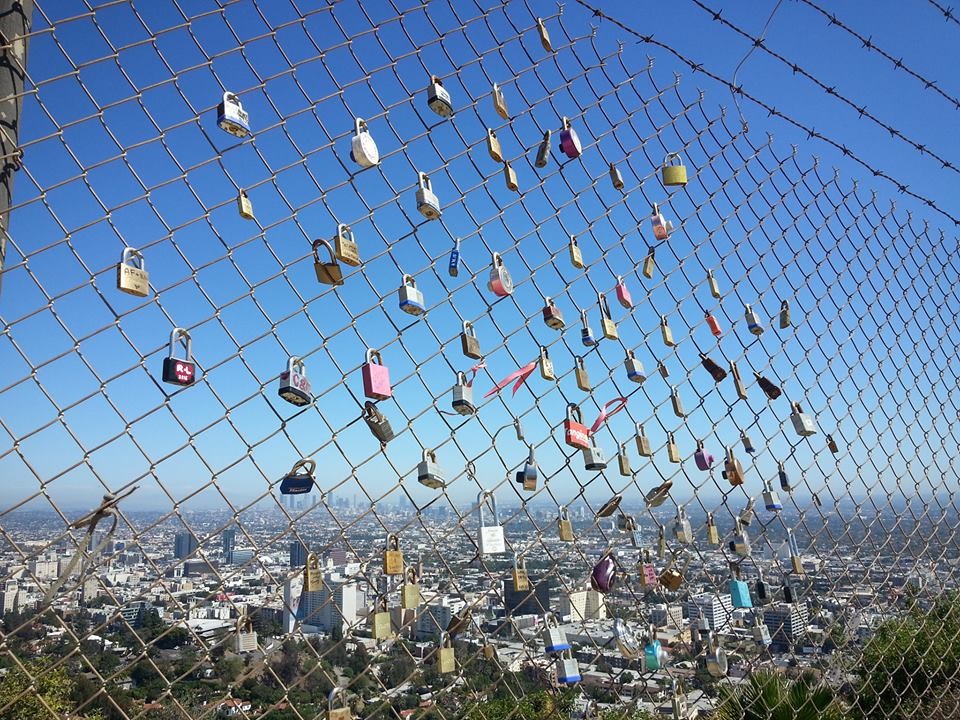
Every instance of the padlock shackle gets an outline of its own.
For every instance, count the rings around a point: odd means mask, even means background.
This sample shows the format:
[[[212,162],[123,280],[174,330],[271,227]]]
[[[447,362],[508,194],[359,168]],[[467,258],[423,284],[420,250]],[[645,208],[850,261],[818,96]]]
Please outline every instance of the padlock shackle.
[[[575,356],[575,365],[582,369],[585,369],[585,362],[583,357],[581,356]]]
[[[668,153],[664,159],[663,166],[666,167],[670,165],[673,160],[676,160],[678,166],[682,166],[682,161],[680,153]]]
[[[431,83],[434,83],[439,85],[442,86],[443,84],[442,80],[437,76],[435,75],[431,75]]]
[[[316,467],[316,462],[309,458],[302,458],[294,463],[288,475],[295,475],[299,469],[303,468],[308,475],[312,478],[314,475]]]
[[[355,131],[357,135],[363,133],[368,132],[368,127],[366,122],[363,118],[357,117],[355,120]]]
[[[308,569],[319,569],[319,559],[316,553],[310,552],[307,557],[306,565]]]
[[[169,343],[169,358],[175,358],[175,347],[178,340],[182,338],[184,342],[186,353],[185,361],[192,361],[192,340],[188,330],[176,326],[171,332]]]
[[[540,346],[540,355],[542,359],[549,359],[549,353],[548,349],[544,346]]]
[[[533,444],[529,444],[529,449],[527,462],[531,465],[535,465],[536,463],[535,452],[535,448]]]
[[[224,103],[229,102],[235,102],[237,105],[242,107],[242,105],[238,96],[238,95],[230,91],[224,91],[222,98]]]
[[[601,312],[601,316],[612,320],[612,317],[608,303],[605,297],[602,292],[598,291],[597,293],[598,303]]]
[[[545,628],[546,627],[554,626],[559,627],[559,622],[554,612],[547,612],[542,615]]]
[[[138,249],[131,247],[125,247],[122,252],[121,263],[124,265],[130,265],[134,259],[138,263],[134,266],[142,271],[145,270],[145,262],[143,254]]]
[[[436,463],[436,456],[434,450],[430,449],[424,449],[422,452],[422,460],[425,462],[429,461],[430,462]]]
[[[460,385],[467,385],[467,379],[465,373],[461,371],[456,372],[457,384]]]
[[[569,130],[571,127],[571,123],[567,116],[563,116],[562,119],[562,128],[565,130]]]
[[[334,710],[334,704],[338,696],[341,700],[341,704],[342,708],[349,707],[345,698],[347,688],[336,686],[328,693],[328,710]]]
[[[337,226],[337,233],[338,237],[353,240],[354,234],[350,226],[340,222]]]
[[[368,364],[372,364],[383,365],[381,355],[379,351],[371,348],[368,348],[365,355],[365,362]]]
[[[402,285],[407,287],[411,287],[416,289],[416,282],[413,276],[408,274],[402,274]]]
[[[514,552],[514,567],[519,570],[526,570],[525,559],[522,553],[518,553]]]
[[[588,316],[588,312],[586,308],[585,308],[580,311],[582,325],[584,329],[589,329]]]
[[[364,415],[372,420],[378,420],[384,417],[383,414],[372,401],[365,401],[363,411]]]
[[[421,189],[432,191],[432,184],[428,175],[420,171],[418,174],[418,184]]]
[[[479,527],[481,528],[485,527],[484,522],[484,510],[483,510],[487,493],[488,491],[484,490],[480,490],[477,497],[477,502],[479,522]]]
[[[298,356],[290,356],[288,363],[288,372],[292,375],[295,368],[299,368],[300,373],[304,375],[306,374],[304,361]]]
[[[417,568],[411,565],[405,568],[404,575],[404,581],[410,584],[417,584],[417,580],[419,579],[419,574]]]
[[[497,137],[496,133],[493,129],[489,128],[487,128],[487,132],[488,136],[489,139],[493,140],[497,139]]]
[[[503,261],[499,252],[493,252],[491,258],[492,256],[492,264],[496,267],[503,267]]]
[[[578,405],[574,403],[568,403],[567,408],[567,419],[571,421],[575,421],[582,424],[582,415]]]
[[[561,504],[558,508],[558,519],[563,520],[569,519],[569,514],[566,506]]]
[[[464,320],[462,323],[462,328],[463,332],[475,337],[477,336],[475,328],[472,322],[468,320]]]
[[[386,537],[386,550],[400,550],[399,541],[399,536],[395,533],[388,533]]]
[[[574,247],[579,247],[578,241],[575,235],[570,235],[570,245]]]
[[[318,253],[318,249],[321,245],[325,247],[330,258],[331,264],[336,264],[336,257],[333,248],[329,242],[322,238],[315,239],[312,244],[312,249],[314,257],[317,262],[321,262]]]

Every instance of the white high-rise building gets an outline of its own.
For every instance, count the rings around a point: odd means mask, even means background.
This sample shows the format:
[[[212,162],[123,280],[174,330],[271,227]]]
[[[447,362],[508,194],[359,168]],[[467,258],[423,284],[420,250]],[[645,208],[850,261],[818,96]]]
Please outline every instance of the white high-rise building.
[[[691,623],[696,624],[701,617],[705,619],[710,629],[715,632],[723,632],[729,629],[733,611],[731,596],[725,594],[703,593],[690,596],[688,604],[688,616]]]
[[[584,589],[571,592],[559,598],[558,613],[561,618],[568,615],[573,622],[581,622],[587,620],[602,620],[607,618],[606,606],[600,593],[592,589]]]
[[[292,632],[297,621],[305,631],[331,632],[336,626],[344,633],[348,627],[357,625],[359,601],[362,596],[358,591],[358,585],[337,573],[324,573],[320,590],[308,592],[303,591],[303,577],[299,574],[285,583],[284,594],[285,603],[284,612],[284,628],[286,632]]]
[[[420,640],[429,640],[439,638],[441,632],[445,631],[454,615],[465,607],[466,603],[459,599],[454,600],[447,596],[436,596],[423,604],[417,612],[415,627],[415,639]]]
[[[764,608],[763,621],[770,631],[772,639],[776,642],[790,642],[795,641],[805,633],[809,620],[809,610],[806,603],[789,604],[785,603],[777,603]]]

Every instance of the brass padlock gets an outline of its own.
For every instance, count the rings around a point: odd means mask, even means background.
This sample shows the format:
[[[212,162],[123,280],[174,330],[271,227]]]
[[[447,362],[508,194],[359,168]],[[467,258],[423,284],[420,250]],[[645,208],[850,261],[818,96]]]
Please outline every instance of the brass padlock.
[[[733,378],[737,394],[740,399],[746,400],[748,397],[746,387],[740,375],[739,371],[735,362],[731,360],[730,365],[730,371]]]
[[[512,576],[513,590],[516,592],[524,592],[530,589],[529,577],[527,571],[524,558],[520,555],[514,554],[514,566],[512,570]]]
[[[554,371],[554,367],[552,361],[549,357],[549,353],[546,347],[541,346],[540,350],[539,369],[542,378],[546,380],[555,381],[556,377]]]
[[[661,325],[662,337],[664,344],[668,347],[673,347],[675,344],[672,331],[668,324],[666,315],[661,315]]]
[[[509,162],[504,162],[504,173],[505,183],[509,191],[519,192],[519,186],[516,172],[512,167]]]
[[[123,292],[139,297],[147,297],[149,293],[149,276],[145,268],[145,262],[142,253],[135,248],[127,247],[123,249],[121,261],[117,268],[117,288]]]
[[[353,720],[353,714],[346,700],[346,689],[342,687],[334,687],[330,692],[328,696],[328,707],[326,715],[327,720]],[[338,704],[341,707],[333,707]]]
[[[621,443],[618,454],[618,461],[619,471],[622,476],[632,477],[633,473],[628,452],[626,443]]]
[[[646,435],[642,423],[636,423],[636,443],[639,454],[643,457],[652,457],[653,455],[652,447],[648,437]]]
[[[355,242],[354,235],[350,227],[342,223],[337,225],[337,234],[335,240],[335,253],[337,258],[344,263],[356,267],[361,265],[357,243]]]
[[[573,266],[579,269],[584,268],[583,256],[577,240],[575,236],[570,235],[569,252],[570,261]]]
[[[549,34],[544,22],[541,18],[537,17],[537,29],[541,44],[546,52],[553,52],[553,50]]]
[[[718,530],[714,518],[713,513],[708,513],[706,522],[707,538],[708,543],[718,546],[720,542]]]
[[[673,556],[668,565],[661,573],[659,577],[660,584],[672,592],[678,590],[684,581],[684,575],[690,562],[690,558],[688,555],[682,568],[678,570],[674,565],[677,557]]]
[[[598,292],[597,295],[601,318],[601,326],[602,332],[605,338],[611,340],[617,340],[619,337],[617,327],[613,320],[609,305],[605,297],[602,293]]]
[[[252,203],[247,193],[244,189],[240,189],[237,200],[238,206],[238,214],[244,219],[251,220],[255,220]]]
[[[493,160],[499,163],[503,162],[502,148],[499,140],[495,132],[491,129],[487,129],[487,148],[489,154]]]
[[[671,388],[671,400],[673,412],[678,418],[685,418],[685,412],[676,387],[675,386]]]
[[[497,82],[493,86],[492,93],[495,110],[499,116],[505,120],[510,120],[504,95]]]
[[[323,589],[323,585],[322,574],[318,557],[315,553],[309,553],[305,565],[304,572],[303,589],[308,592],[317,592]]]
[[[437,652],[437,669],[440,674],[448,674],[456,671],[456,664],[455,651],[448,633],[441,631],[440,640],[440,646]]]
[[[335,257],[334,251],[329,242],[323,239],[317,239],[312,243],[312,248],[314,259],[314,266],[317,279],[319,283],[336,286],[343,285],[343,276],[342,271]],[[321,246],[325,248],[329,256],[329,262],[321,262],[318,251]]]
[[[497,655],[496,648],[493,644],[489,643],[485,643],[483,647],[483,655],[486,660],[495,660]]]
[[[469,321],[463,321],[462,326],[462,331],[460,336],[462,349],[462,353],[466,356],[473,359],[478,359],[482,358],[482,353],[479,341],[473,324]]]
[[[387,605],[387,601],[385,597],[381,597],[374,603],[374,610],[371,614],[371,633],[373,638],[377,640],[384,640],[393,637],[393,632],[391,616]]]
[[[387,575],[403,575],[405,566],[402,552],[399,545],[399,538],[397,534],[393,533],[388,533],[386,540],[386,545],[383,562],[383,572]]]
[[[662,168],[662,176],[663,184],[667,186],[683,186],[687,184],[687,169],[682,163],[681,156],[677,153],[669,153],[665,159]]]
[[[721,294],[718,282],[714,276],[712,270],[708,270],[707,273],[708,286],[712,296],[716,299],[721,299]]]
[[[578,388],[586,392],[590,392],[592,389],[587,371],[585,367],[585,360],[580,356],[575,356],[575,377]]]
[[[558,510],[558,518],[557,522],[559,539],[564,542],[574,542],[574,534],[572,522],[569,518],[568,509],[564,506],[560,506]]]
[[[418,573],[416,568],[412,566],[408,566],[405,571],[404,580],[401,592],[401,607],[404,609],[410,609],[414,610],[420,607],[422,600],[422,596]]]
[[[649,245],[647,255],[646,255],[643,266],[643,274],[647,279],[652,279],[655,271],[655,248]]]
[[[681,463],[681,458],[680,453],[674,437],[674,433],[668,433],[667,440],[668,458],[671,463]]]

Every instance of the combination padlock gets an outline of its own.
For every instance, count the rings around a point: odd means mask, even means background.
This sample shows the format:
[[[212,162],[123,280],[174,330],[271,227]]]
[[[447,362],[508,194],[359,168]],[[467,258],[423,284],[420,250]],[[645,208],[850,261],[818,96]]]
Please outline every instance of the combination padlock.
[[[590,580],[591,587],[596,591],[603,594],[608,593],[617,583],[618,577],[616,556],[613,548],[607,548],[602,555],[591,571]]]
[[[538,364],[541,377],[545,380],[552,381],[556,381],[556,377],[552,360],[550,359],[548,350],[545,346],[541,346],[540,351],[540,355]]]
[[[605,339],[614,340],[619,339],[618,332],[616,324],[612,318],[610,308],[605,297],[602,293],[598,292],[597,294],[600,311],[601,321],[601,330]]]
[[[562,117],[562,129],[560,135],[560,149],[568,158],[573,159],[579,157],[582,153],[582,144],[576,131],[572,126],[570,120],[566,117]]]
[[[569,446],[584,450],[590,447],[590,431],[584,423],[583,425],[582,416],[579,407],[573,403],[567,404],[566,417],[564,423],[565,443]]]
[[[673,347],[675,344],[672,331],[668,324],[666,315],[661,315],[661,331],[664,344],[668,347]]]
[[[355,240],[354,233],[350,227],[342,223],[337,225],[337,233],[335,239],[335,256],[342,262],[348,265],[356,267],[361,265],[358,246]]]
[[[243,138],[250,134],[249,115],[243,107],[237,95],[229,91],[223,93],[222,99],[218,106],[218,126],[223,130],[239,138]]]
[[[453,388],[452,406],[455,412],[462,415],[472,415],[476,413],[476,408],[473,402],[473,391],[472,384],[468,381],[465,373],[457,371],[456,376],[457,380]]]
[[[781,307],[779,315],[779,325],[780,329],[785,329],[791,326],[791,319],[789,303],[786,299],[781,302]]]
[[[606,469],[607,465],[603,451],[596,443],[591,442],[590,445],[582,450],[584,461],[585,469],[589,471],[601,471]]]
[[[443,472],[437,463],[435,451],[431,450],[425,448],[422,453],[422,459],[417,468],[418,482],[429,488],[434,489],[444,488],[446,485],[445,477]]]
[[[766,396],[771,400],[776,400],[781,396],[782,390],[770,380],[760,374],[755,372],[755,377],[758,384]]]
[[[672,221],[666,220],[660,210],[658,204],[653,204],[650,220],[653,233],[655,238],[659,240],[666,240],[674,229]]]
[[[559,539],[564,542],[574,542],[574,535],[572,522],[569,517],[569,513],[565,505],[558,508],[558,515],[557,524]]]
[[[493,83],[492,90],[492,97],[495,110],[500,117],[505,120],[510,120],[510,118],[503,92],[498,83]]]
[[[424,297],[421,291],[417,288],[415,279],[410,275],[404,274],[402,277],[402,284],[398,290],[399,304],[400,309],[409,314],[416,316],[422,315],[426,310]]]
[[[575,236],[571,235],[568,248],[570,263],[576,268],[580,269],[584,268],[583,258],[581,249]]]
[[[333,247],[327,240],[318,238],[312,244],[312,250],[314,258],[314,266],[317,279],[321,284],[332,285],[336,286],[343,285],[343,276],[342,271],[336,259]],[[325,248],[329,258],[328,262],[321,261],[318,250],[322,246]]]
[[[712,272],[712,270],[707,270],[707,276],[708,286],[712,297],[716,299],[722,298],[718,282]]]
[[[764,330],[758,315],[748,303],[745,307],[745,319],[749,332],[757,336],[761,335]]]
[[[286,495],[300,495],[308,493],[314,488],[314,474],[316,467],[315,461],[311,459],[302,458],[293,465],[289,473],[282,478],[280,485],[280,493]]]
[[[618,301],[623,308],[628,309],[633,309],[633,304],[632,297],[630,292],[621,276],[617,276],[615,290]]]
[[[252,202],[250,199],[246,190],[240,189],[237,197],[238,213],[241,218],[248,220],[255,220]]]
[[[784,508],[778,494],[771,486],[768,480],[764,480],[764,489],[762,495],[766,510],[773,512],[778,512]]]
[[[727,371],[721,367],[704,353],[700,353],[701,363],[711,376],[715,382],[719,383],[727,377]]]
[[[291,404],[302,407],[308,405],[313,401],[311,384],[306,375],[305,365],[302,359],[296,356],[291,356],[288,361],[287,368],[280,375],[280,384],[278,392],[279,396]]]
[[[170,337],[168,355],[163,361],[162,374],[163,381],[172,384],[183,386],[192,385],[196,380],[196,367],[192,359],[192,341],[189,332],[183,328],[173,328]],[[185,347],[185,359],[175,358],[177,342],[182,339]]]
[[[740,462],[735,456],[732,448],[728,448],[726,452],[726,457],[723,470],[722,475],[729,483],[732,486],[742,485],[744,481],[743,468]]]
[[[460,256],[460,238],[455,238],[454,245],[449,256],[448,267],[448,275],[451,277],[457,277],[459,274],[460,265],[461,261]]]
[[[665,158],[661,169],[662,175],[662,181],[665,186],[685,186],[687,183],[687,170],[681,159],[680,153],[670,153]]]
[[[444,86],[440,78],[436,76],[431,76],[431,83],[429,87],[427,101],[429,108],[442,117],[448,117],[453,113],[453,109],[450,95]]]
[[[372,167],[379,164],[380,160],[379,150],[372,136],[369,132],[368,126],[365,120],[361,118],[355,118],[355,134],[351,140],[350,158],[359,165],[364,168]]]
[[[589,324],[587,310],[583,309],[581,312],[581,342],[583,346],[590,347],[597,345],[597,342]]]
[[[147,297],[149,293],[149,275],[146,270],[144,257],[140,251],[131,247],[125,247],[122,253],[121,260],[117,268],[117,288],[123,292],[139,297]]]
[[[649,439],[646,435],[642,424],[638,422],[636,425],[636,443],[639,455],[643,457],[652,457],[653,455],[652,447]]]
[[[399,536],[395,533],[389,533],[386,538],[383,562],[383,574],[392,576],[403,575],[405,570],[404,558],[399,543]]]
[[[496,499],[493,491],[480,491],[477,501],[478,505],[479,523],[478,549],[480,555],[498,554],[506,552],[504,529],[500,523]],[[493,525],[486,525],[485,523],[483,507],[489,497],[492,509]]]
[[[792,404],[791,422],[797,434],[802,437],[812,436],[817,433],[817,428],[812,416],[804,412],[800,404],[796,402]]]
[[[427,220],[434,220],[440,218],[442,213],[438,199],[432,188],[432,184],[429,177],[424,172],[418,172],[418,188],[415,195],[416,199],[417,209]]]
[[[626,358],[624,364],[625,369],[629,380],[636,383],[643,383],[646,378],[645,370],[641,361],[637,359],[632,349],[626,349]]]
[[[530,444],[527,459],[522,470],[518,471],[516,475],[516,482],[522,485],[525,491],[532,491],[537,489],[538,476],[539,470],[535,455],[535,448]]]
[[[613,187],[618,190],[622,190],[624,186],[624,181],[621,173],[614,163],[609,163],[609,174]]]
[[[545,297],[545,305],[542,311],[543,320],[546,325],[552,329],[563,330],[565,325],[562,313],[559,308],[550,297]]]
[[[542,18],[537,17],[537,30],[541,44],[545,51],[552,53],[553,51],[552,45],[548,31]]]
[[[534,165],[538,168],[544,168],[548,163],[550,155],[550,151],[552,131],[550,130],[546,130],[538,150],[537,156]]]
[[[722,332],[718,321],[714,315],[713,316],[708,310],[705,314],[705,320],[712,334],[718,338],[722,336]]]
[[[574,365],[576,383],[579,389],[589,393],[592,389],[588,373],[585,367],[585,362],[582,356],[575,356],[575,367]]]
[[[503,170],[505,183],[508,190],[515,192],[519,192],[518,178],[516,172],[512,167],[509,162],[505,162]]]
[[[643,264],[642,273],[646,278],[651,279],[653,278],[656,266],[655,255],[655,248],[652,246],[648,246],[648,251]]]
[[[482,358],[482,353],[480,344],[473,323],[466,320],[462,322],[462,331],[460,335],[462,353],[467,357],[474,359],[478,359]]]
[[[499,297],[504,297],[512,294],[514,287],[512,277],[510,273],[505,266],[500,254],[495,251],[492,255],[492,266],[489,275],[487,286],[489,290]]]
[[[392,390],[389,372],[389,368],[383,364],[381,354],[376,350],[368,348],[366,352],[365,362],[361,369],[362,378],[365,397],[376,400],[384,400],[392,396]]]
[[[697,440],[697,449],[694,456],[696,467],[703,471],[709,471],[715,461],[714,456],[709,452],[705,450],[703,441]]]
[[[394,433],[388,419],[377,407],[374,403],[368,400],[364,404],[364,410],[362,416],[366,424],[376,439],[385,444],[394,438]]]
[[[501,144],[494,130],[487,128],[487,149],[489,154],[494,161],[501,164],[504,161]]]

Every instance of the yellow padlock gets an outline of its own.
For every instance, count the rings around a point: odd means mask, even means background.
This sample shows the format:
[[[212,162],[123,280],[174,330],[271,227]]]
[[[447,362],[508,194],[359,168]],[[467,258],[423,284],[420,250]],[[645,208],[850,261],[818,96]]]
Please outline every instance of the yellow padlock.
[[[328,695],[328,707],[326,715],[327,720],[353,720],[352,712],[345,698],[346,690],[342,687],[334,687]],[[340,705],[340,707],[333,707],[336,705]]]
[[[665,186],[685,186],[688,181],[686,166],[682,164],[681,156],[677,153],[669,153],[665,159],[662,168],[662,181]]]
[[[383,572],[387,575],[404,575],[404,561],[402,552],[400,549],[398,536],[394,533],[388,533],[386,541],[386,546],[383,563]]]
[[[456,662],[455,651],[448,633],[442,631],[438,653],[438,672],[442,674],[452,673],[456,671]]]
[[[514,554],[514,566],[512,572],[513,588],[515,592],[524,592],[530,589],[529,577],[526,569],[525,560],[522,556]]]

